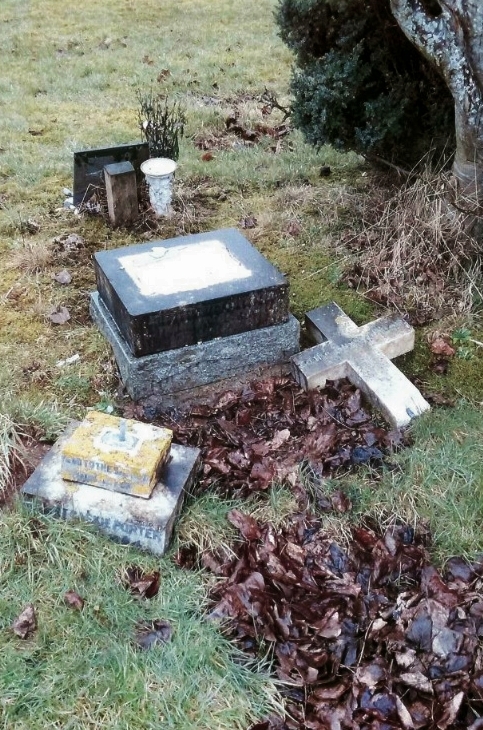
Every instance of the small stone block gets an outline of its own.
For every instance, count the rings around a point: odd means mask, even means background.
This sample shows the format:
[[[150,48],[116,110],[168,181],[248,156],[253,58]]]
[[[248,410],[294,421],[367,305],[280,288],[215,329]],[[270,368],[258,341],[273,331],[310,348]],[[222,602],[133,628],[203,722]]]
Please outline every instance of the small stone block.
[[[94,259],[98,292],[134,356],[139,357],[192,345],[211,340],[287,322],[289,315],[289,296],[287,279],[266,260],[250,242],[235,229],[221,230],[140,244],[124,248],[96,252]]]
[[[149,500],[142,500],[132,495],[112,492],[92,486],[61,479],[61,451],[77,424],[72,424],[62,435],[24,485],[22,491],[23,497],[41,511],[51,513],[63,519],[80,519],[95,525],[100,531],[119,542],[132,545],[161,556],[168,546],[176,519],[182,505],[185,494],[191,490],[200,467],[200,451],[194,448],[172,445],[169,459],[165,464]]]
[[[381,411],[386,419],[396,428],[408,425],[411,419],[429,409],[429,405],[418,390],[389,359],[413,350],[414,344],[414,329],[399,317],[384,317],[359,327],[333,302],[326,306],[309,312],[306,317],[307,329],[319,344],[291,358],[292,372],[298,383],[306,390],[317,387],[324,387],[327,380],[346,377],[364,393],[372,404]]]
[[[136,176],[134,168],[129,161],[105,165],[104,170],[108,211],[111,222],[114,227],[128,226],[134,223],[138,216],[138,201]]]
[[[107,173],[109,176],[114,177],[125,175],[130,175],[135,171],[133,166],[131,162],[127,161],[122,161],[124,162],[112,163],[104,166],[104,173]]]
[[[146,499],[150,497],[156,483],[160,469],[168,456],[173,435],[170,430],[128,419],[122,419],[96,411],[90,411],[72,435],[63,445],[61,451],[61,478]]]

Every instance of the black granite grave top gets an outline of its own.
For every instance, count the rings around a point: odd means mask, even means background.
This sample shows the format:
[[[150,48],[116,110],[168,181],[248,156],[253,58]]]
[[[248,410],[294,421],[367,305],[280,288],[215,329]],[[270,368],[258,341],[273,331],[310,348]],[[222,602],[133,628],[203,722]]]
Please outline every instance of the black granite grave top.
[[[141,164],[149,158],[149,147],[147,142],[121,145],[98,149],[87,149],[74,152],[73,204],[77,205],[87,201],[94,192],[95,188],[104,184],[103,170],[106,165],[128,161],[133,165],[139,183],[143,178],[140,168]]]
[[[272,265],[234,228],[165,240],[153,241],[125,248],[95,253],[95,265],[98,291],[134,355],[140,356],[177,348],[220,337],[282,323],[288,320],[288,284],[284,276]],[[190,290],[159,293],[156,289],[156,276],[153,272],[147,290],[143,293],[140,284],[126,271],[127,261],[133,261],[133,257],[145,255],[162,272],[162,255],[170,254],[170,267],[176,256],[176,249],[183,250],[182,265],[186,266],[190,246],[218,241],[229,257],[241,266],[243,276],[219,283],[215,274],[215,284],[204,280],[201,285]],[[203,249],[196,249],[198,257]]]

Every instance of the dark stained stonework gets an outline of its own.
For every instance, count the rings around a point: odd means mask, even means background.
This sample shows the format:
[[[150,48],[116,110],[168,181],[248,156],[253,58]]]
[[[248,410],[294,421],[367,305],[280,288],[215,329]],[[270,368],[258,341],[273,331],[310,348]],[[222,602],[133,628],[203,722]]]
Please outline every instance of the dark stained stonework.
[[[133,355],[138,357],[166,351],[287,322],[289,317],[288,283],[283,275],[273,266],[234,228],[161,241],[155,241],[115,250],[97,252],[94,259],[99,296],[110,313]],[[220,272],[214,272],[213,284],[209,279],[190,289],[161,293],[156,288],[156,274],[151,273],[156,266],[162,279],[163,255],[169,257],[171,268],[179,252],[183,251],[182,266],[189,265],[190,246],[198,244],[197,255],[201,256],[205,246],[209,248],[214,243],[226,252],[220,258]],[[145,290],[126,269],[127,256],[131,262],[136,256],[152,257],[153,264],[142,276],[152,275]],[[242,273],[239,279],[236,274],[228,281],[218,281],[217,276],[222,277],[225,264],[229,258]]]
[[[249,373],[257,372],[256,378],[261,376],[260,368],[266,370],[280,365],[272,374],[280,374],[290,356],[299,351],[300,324],[291,314],[284,323],[224,337],[198,344],[140,357],[133,356],[99,295],[96,291],[91,296],[91,316],[112,347],[122,381],[130,397],[135,401],[151,397],[162,397],[164,404],[172,397],[172,402],[176,404],[186,399],[186,394],[213,383],[224,381],[224,390],[230,389]]]
[[[74,152],[73,204],[77,206],[89,199],[94,192],[95,188],[104,185],[104,166],[116,163],[129,162],[133,165],[139,185],[143,178],[140,168],[141,163],[149,158],[149,147],[147,143],[139,142],[140,143],[129,144],[97,149],[88,149]]]

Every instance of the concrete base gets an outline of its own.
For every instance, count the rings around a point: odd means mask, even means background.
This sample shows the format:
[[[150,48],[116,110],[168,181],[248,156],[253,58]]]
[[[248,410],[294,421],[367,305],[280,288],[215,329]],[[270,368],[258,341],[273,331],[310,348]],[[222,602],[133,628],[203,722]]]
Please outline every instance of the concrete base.
[[[95,524],[103,533],[124,544],[130,544],[161,556],[168,547],[175,521],[183,502],[185,494],[192,486],[200,466],[200,450],[172,444],[169,460],[164,467],[160,478],[149,499],[142,499],[131,495],[113,492],[101,488],[62,479],[60,475],[61,463],[61,449],[77,426],[77,421],[69,426],[24,485],[21,491],[24,497],[44,512],[51,512],[64,519],[80,519]]]
[[[154,395],[162,395],[185,391],[239,375],[263,365],[272,365],[286,362],[290,356],[299,351],[299,337],[300,327],[298,322],[293,316],[285,323],[212,340],[199,344],[137,358],[133,356],[110,314],[96,291],[91,296],[91,317],[112,346],[122,379],[127,391],[133,400],[139,400]]]

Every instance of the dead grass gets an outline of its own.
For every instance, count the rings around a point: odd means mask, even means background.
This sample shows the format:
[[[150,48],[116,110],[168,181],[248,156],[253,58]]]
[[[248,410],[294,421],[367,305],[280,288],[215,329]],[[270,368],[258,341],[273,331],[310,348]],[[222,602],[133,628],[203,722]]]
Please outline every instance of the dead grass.
[[[401,188],[375,183],[359,200],[361,219],[361,230],[355,234],[346,234],[346,245],[357,255],[346,279],[352,286],[376,303],[411,314],[414,322],[420,323],[456,313],[461,314],[469,313],[475,304],[483,301],[481,243],[472,235],[469,216],[448,204],[448,178],[442,174],[435,175],[427,170],[421,174],[411,178]]]
[[[53,262],[53,247],[52,242],[26,239],[22,241],[14,250],[7,266],[20,272],[28,274],[33,274],[46,270]]]

